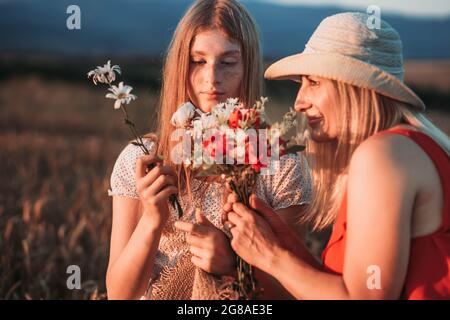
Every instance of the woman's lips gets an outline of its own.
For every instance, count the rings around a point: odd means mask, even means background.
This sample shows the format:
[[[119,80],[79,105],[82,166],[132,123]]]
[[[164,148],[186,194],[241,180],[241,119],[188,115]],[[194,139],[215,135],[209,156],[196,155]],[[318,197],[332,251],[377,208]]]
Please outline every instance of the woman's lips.
[[[311,126],[317,124],[323,120],[323,117],[308,117],[307,120],[309,125]]]

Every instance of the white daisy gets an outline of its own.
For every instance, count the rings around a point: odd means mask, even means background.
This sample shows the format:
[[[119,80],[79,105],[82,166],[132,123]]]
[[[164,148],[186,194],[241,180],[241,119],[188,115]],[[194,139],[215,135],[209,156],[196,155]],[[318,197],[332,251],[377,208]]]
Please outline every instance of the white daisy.
[[[88,75],[87,73],[88,78],[92,77],[92,80],[96,86],[97,82],[103,83],[107,83],[109,84],[115,81],[116,77],[116,72],[121,75],[121,71],[119,66],[117,65],[111,66],[111,62],[109,59],[107,63],[103,66],[99,66],[95,69],[88,72]]]
[[[112,85],[108,90],[112,92],[112,93],[107,93],[106,98],[115,99],[116,101],[114,105],[114,109],[118,109],[120,108],[122,104],[129,104],[130,100],[134,100],[137,98],[135,95],[131,94],[130,93],[133,88],[131,86],[125,85],[121,81],[118,86]]]

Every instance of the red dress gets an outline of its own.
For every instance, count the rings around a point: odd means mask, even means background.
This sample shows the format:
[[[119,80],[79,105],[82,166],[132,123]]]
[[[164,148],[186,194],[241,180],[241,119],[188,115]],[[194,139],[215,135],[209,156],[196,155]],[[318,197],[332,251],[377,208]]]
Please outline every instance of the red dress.
[[[397,129],[382,132],[404,135],[418,144],[432,160],[440,176],[443,194],[443,202],[442,223],[439,229],[431,234],[411,239],[411,243],[408,269],[402,295],[402,299],[450,299],[450,161],[448,155],[436,142],[424,133],[410,130]],[[322,255],[325,270],[337,274],[343,274],[343,269],[345,252],[346,230],[347,196],[345,196],[336,220],[331,237]]]

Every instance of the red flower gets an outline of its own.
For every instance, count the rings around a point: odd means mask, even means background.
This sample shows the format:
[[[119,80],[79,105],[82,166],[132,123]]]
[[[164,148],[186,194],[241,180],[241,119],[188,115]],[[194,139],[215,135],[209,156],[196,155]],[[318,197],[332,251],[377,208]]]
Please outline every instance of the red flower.
[[[218,150],[222,150],[222,156],[226,156],[227,146],[227,137],[225,133],[221,133],[218,135],[212,135],[209,140],[207,140],[203,141],[203,146],[205,150],[206,150],[210,157],[215,158],[216,156],[216,151]]]
[[[267,165],[263,164],[258,160],[259,161],[255,164],[252,164],[252,168],[256,171],[254,172],[260,173],[262,167],[263,168],[267,167]]]
[[[236,108],[230,115],[228,121],[228,123],[230,128],[235,129],[239,128],[239,121],[243,120],[242,119],[242,114],[240,110],[241,109]]]

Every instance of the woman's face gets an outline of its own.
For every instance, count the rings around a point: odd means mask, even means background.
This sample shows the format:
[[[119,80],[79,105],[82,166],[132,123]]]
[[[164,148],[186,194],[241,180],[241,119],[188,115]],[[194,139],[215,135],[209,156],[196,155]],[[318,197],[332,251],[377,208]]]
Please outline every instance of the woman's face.
[[[221,31],[215,29],[201,32],[197,34],[193,40],[190,51],[190,61],[188,91],[191,100],[193,104],[205,112],[209,112],[213,106],[229,98],[240,97],[244,71],[241,50],[239,44],[231,40]]]
[[[317,142],[324,142],[334,140],[338,137],[337,107],[332,97],[334,90],[331,80],[324,78],[313,76],[301,76],[301,84],[295,103],[295,110],[298,112],[303,112],[307,118],[308,124],[312,139]]]

